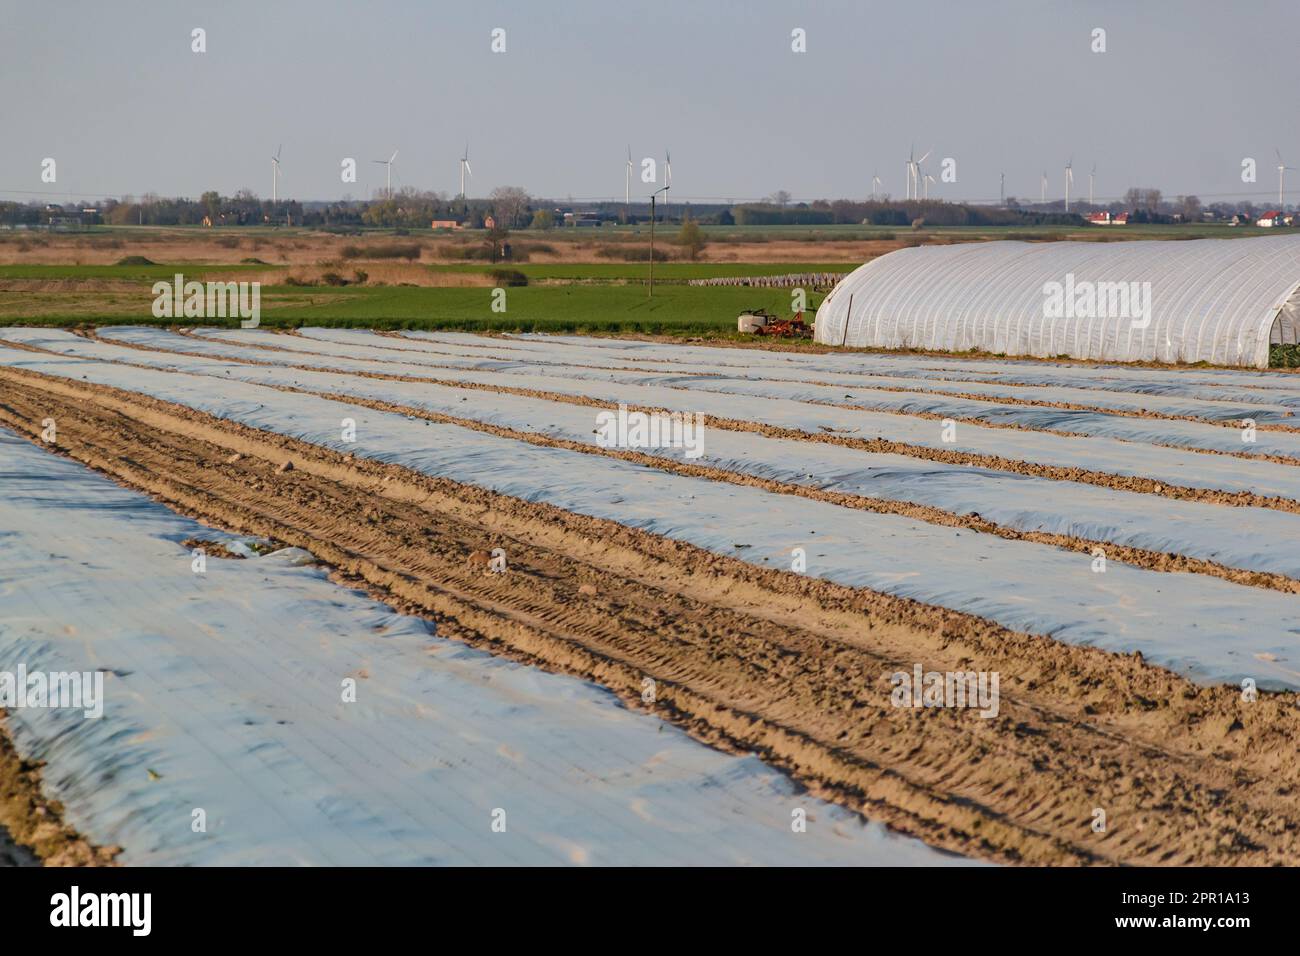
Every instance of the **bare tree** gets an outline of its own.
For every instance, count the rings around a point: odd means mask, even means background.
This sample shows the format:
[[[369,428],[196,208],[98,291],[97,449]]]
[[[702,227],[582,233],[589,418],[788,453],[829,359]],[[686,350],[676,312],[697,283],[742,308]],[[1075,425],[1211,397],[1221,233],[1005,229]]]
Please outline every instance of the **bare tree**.
[[[507,227],[514,227],[519,225],[522,218],[532,200],[529,194],[523,189],[519,187],[504,186],[495,188],[491,193],[490,197],[497,220]]]
[[[785,190],[777,190],[771,197],[772,202],[778,206],[785,207],[791,200],[791,194]]]

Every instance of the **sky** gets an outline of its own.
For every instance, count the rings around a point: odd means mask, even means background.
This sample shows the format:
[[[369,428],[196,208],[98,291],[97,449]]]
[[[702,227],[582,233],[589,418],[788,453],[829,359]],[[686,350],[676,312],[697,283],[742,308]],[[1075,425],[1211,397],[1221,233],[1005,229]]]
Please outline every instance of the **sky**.
[[[1063,195],[1066,162],[1074,161],[1074,196],[1085,196],[1094,163],[1096,198],[1118,198],[1131,186],[1267,204],[1277,196],[1276,150],[1300,168],[1300,67],[1291,42],[1300,34],[1300,4],[1293,0],[929,0],[921,4],[836,0],[366,0],[273,0],[196,3],[185,0],[0,0],[0,199],[57,201],[143,194],[196,197],[204,191],[271,193],[271,156],[282,147],[280,197],[313,200],[368,197],[384,186],[384,167],[372,161],[398,150],[393,185],[457,194],[459,156],[469,144],[471,197],[508,184],[551,199],[622,198],[628,146],[636,162],[672,152],[673,200],[740,201],[785,190],[798,199],[865,197],[878,174],[882,192],[902,197],[908,149],[930,150],[931,197],[996,201],[1003,172],[1007,194],[1037,200],[1044,171],[1050,199]],[[357,183],[342,182],[340,162],[357,160]],[[1289,203],[1300,199],[1299,171],[1287,174]],[[41,181],[44,158],[55,158],[56,183]],[[1257,182],[1242,182],[1244,158],[1257,162]],[[206,32],[206,52],[191,51],[193,29]],[[956,182],[940,182],[942,160],[951,158]],[[492,52],[492,30],[504,29],[505,52]],[[792,50],[795,29],[805,31],[806,52]],[[1096,29],[1105,30],[1105,52],[1093,52]],[[652,191],[636,176],[633,197]]]

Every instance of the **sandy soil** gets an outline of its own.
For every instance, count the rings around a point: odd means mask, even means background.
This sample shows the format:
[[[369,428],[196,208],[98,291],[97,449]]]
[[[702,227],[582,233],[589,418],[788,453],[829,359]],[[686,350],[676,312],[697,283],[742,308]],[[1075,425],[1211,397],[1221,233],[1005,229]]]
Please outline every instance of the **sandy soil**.
[[[0,422],[32,437],[50,414],[60,421],[59,450],[208,523],[306,548],[332,564],[339,581],[364,588],[402,610],[433,617],[441,633],[517,659],[599,682],[638,708],[644,676],[659,683],[653,711],[717,747],[755,752],[817,793],[942,848],[995,861],[1064,864],[1295,864],[1300,861],[1300,767],[1293,758],[1300,732],[1295,694],[1267,694],[1245,707],[1236,688],[1203,688],[1141,660],[1013,632],[965,614],[754,566],[613,524],[360,460],[119,390],[0,370]],[[1001,671],[1004,675],[1000,716],[989,721],[963,710],[890,708],[889,674],[918,660],[929,669]],[[500,545],[511,554],[510,574],[488,575],[471,558]],[[1106,832],[1090,828],[1095,807],[1107,811]]]
[[[50,865],[55,866],[96,866],[113,865],[113,859],[119,851],[116,847],[95,847],[64,823],[62,806],[44,796],[41,785],[40,767],[21,758],[12,745],[2,720],[0,720],[0,866]]]

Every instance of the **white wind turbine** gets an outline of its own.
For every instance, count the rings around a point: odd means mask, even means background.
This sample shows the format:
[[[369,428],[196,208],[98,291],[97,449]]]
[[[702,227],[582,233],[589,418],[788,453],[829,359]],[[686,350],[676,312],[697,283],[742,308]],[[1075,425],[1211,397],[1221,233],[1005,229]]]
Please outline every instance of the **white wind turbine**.
[[[924,199],[928,201],[928,188],[930,184],[936,182],[933,176],[928,173],[924,175]]]
[[[671,156],[666,147],[665,152],[664,181],[664,190],[670,190],[672,183],[672,177]],[[665,223],[669,218],[669,197],[667,192],[665,192],[664,199],[664,207]]]
[[[918,159],[913,159],[914,148],[909,151],[908,172],[909,199],[915,199],[920,198],[922,183],[922,175],[921,166],[934,149],[929,150]]]
[[[282,144],[277,150],[275,156],[271,157],[273,176],[273,184],[272,199],[273,203],[278,202],[278,181],[281,175],[280,162],[280,154],[282,150]]]
[[[1046,171],[1044,171],[1041,176],[1040,189],[1040,202],[1046,203],[1047,182],[1048,182]]]
[[[1094,183],[1096,171],[1096,164],[1094,163],[1089,174],[1089,206],[1091,207],[1094,202]]]
[[[1073,182],[1072,161],[1072,157],[1067,163],[1065,169],[1065,211],[1069,212],[1070,190]]]
[[[463,201],[466,197],[466,178],[467,174],[472,177],[472,170],[468,158],[468,144],[466,144],[465,150],[463,156],[459,161],[460,171],[460,197]]]
[[[872,182],[872,200],[875,201],[877,200],[878,189],[881,184],[880,178],[877,174],[873,173]]]
[[[1284,211],[1284,171],[1289,170],[1295,171],[1295,167],[1286,166],[1280,154],[1280,151],[1275,148],[1275,154],[1278,160],[1277,168],[1279,176],[1279,211]]]
[[[634,166],[629,145],[627,151],[627,158],[625,170],[625,214],[630,204],[630,184],[633,173]]]
[[[386,166],[386,194],[387,198],[391,198],[391,179],[392,167],[399,150],[395,150],[388,160],[374,160],[373,162]]]

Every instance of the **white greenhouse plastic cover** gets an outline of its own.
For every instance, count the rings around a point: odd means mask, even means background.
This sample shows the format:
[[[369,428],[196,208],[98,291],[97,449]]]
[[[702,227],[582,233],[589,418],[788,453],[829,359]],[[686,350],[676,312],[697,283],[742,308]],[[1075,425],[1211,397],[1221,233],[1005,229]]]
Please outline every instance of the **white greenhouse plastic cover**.
[[[973,349],[989,353],[1114,361],[1207,362],[1218,365],[1267,367],[1269,344],[1300,342],[1300,236],[1272,236],[1260,238],[1101,242],[979,242],[900,249],[863,265],[839,282],[816,312],[815,339],[822,344],[960,352]]]

